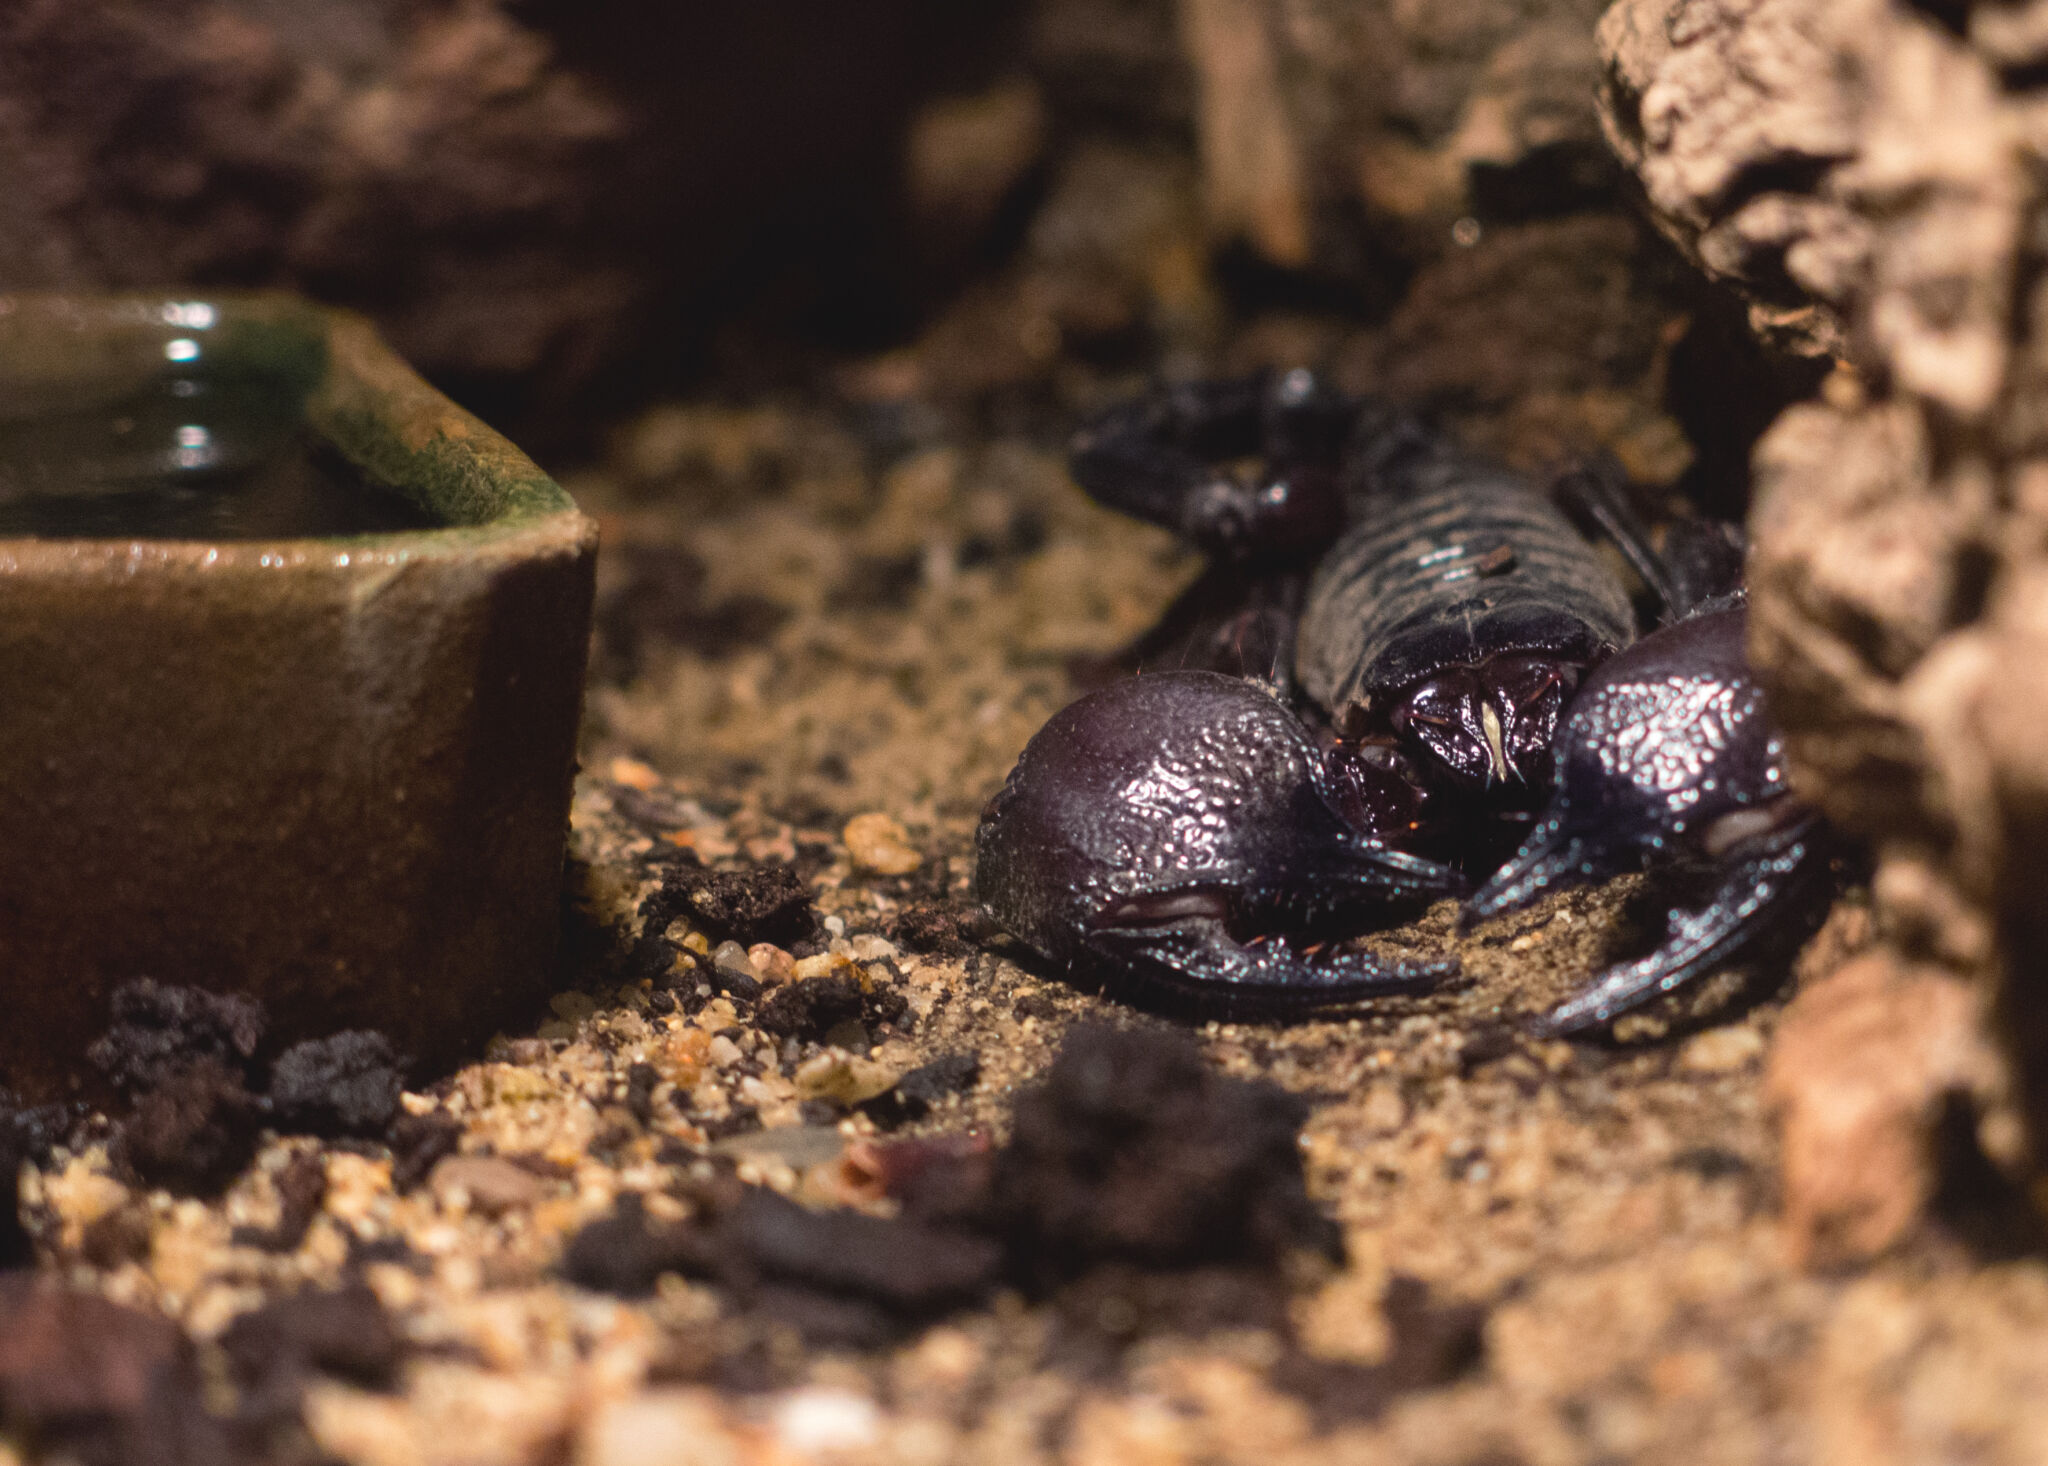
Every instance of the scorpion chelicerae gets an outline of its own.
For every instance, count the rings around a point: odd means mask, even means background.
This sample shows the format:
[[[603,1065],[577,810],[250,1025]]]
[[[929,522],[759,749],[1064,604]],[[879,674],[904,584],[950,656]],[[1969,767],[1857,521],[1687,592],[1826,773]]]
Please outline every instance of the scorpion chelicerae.
[[[1229,599],[1183,646],[1181,667],[1117,681],[1070,704],[1032,739],[979,826],[977,892],[993,920],[1053,960],[1131,997],[1211,1011],[1287,1014],[1434,986],[1456,969],[1453,962],[1388,962],[1336,943],[1405,905],[1470,891],[1461,925],[1515,910],[1554,890],[1654,866],[1692,887],[1651,954],[1610,968],[1547,1018],[1560,1033],[1592,1027],[1722,964],[1815,905],[1830,868],[1817,818],[1788,791],[1781,751],[1744,658],[1738,548],[1720,527],[1685,521],[1654,551],[1611,475],[1582,470],[1544,488],[1381,405],[1337,395],[1302,372],[1173,388],[1110,411],[1074,438],[1073,475],[1099,501],[1176,530],[1213,559],[1184,613]],[[1598,525],[1636,569],[1669,623],[1641,638],[1627,586],[1552,497]]]

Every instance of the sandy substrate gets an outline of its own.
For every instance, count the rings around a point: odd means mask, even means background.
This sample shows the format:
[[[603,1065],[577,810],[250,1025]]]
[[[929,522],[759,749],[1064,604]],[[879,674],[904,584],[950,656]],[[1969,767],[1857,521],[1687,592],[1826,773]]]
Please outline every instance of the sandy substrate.
[[[1443,992],[1297,1026],[1168,1023],[1074,986],[976,919],[969,892],[975,817],[1032,731],[1073,693],[1068,668],[1142,632],[1198,568],[1163,536],[1093,508],[1065,479],[1057,444],[1075,403],[1113,389],[1085,374],[1006,416],[932,403],[900,360],[798,402],[678,405],[645,418],[569,486],[603,521],[607,548],[589,726],[573,821],[569,952],[554,1009],[455,1074],[410,1076],[396,1125],[323,1139],[263,1133],[252,1165],[212,1197],[144,1185],[108,1121],[91,1122],[26,1172],[23,1196],[44,1279],[138,1309],[106,1319],[45,1302],[35,1349],[0,1342],[0,1403],[34,1440],[109,1461],[184,1440],[172,1456],[384,1463],[925,1462],[1587,1463],[2037,1461],[2048,1427],[2048,1270],[1957,1212],[1871,1267],[1831,1276],[1795,1267],[1778,1218],[1777,1145],[1762,1079],[1784,992],[1727,980],[1593,1043],[1534,1038],[1524,1024],[1629,940],[1632,884],[1568,897],[1458,939],[1448,905],[1373,939],[1382,951],[1458,956],[1465,976]],[[1190,1134],[1149,1135],[1143,1110],[1087,1110],[1111,1161],[1026,1156],[1019,1115],[1075,1030],[1143,1073],[1180,1073]],[[1538,458],[1564,436],[1668,467],[1675,430],[1639,397],[1605,387],[1531,394],[1468,424],[1497,446]],[[1797,963],[1796,986],[1867,942],[1869,918],[1853,891]],[[1036,1268],[1055,1184],[1077,1188],[1080,1236],[1059,1268]],[[1231,1181],[1216,1240],[1171,1240],[1176,1217],[1211,1201],[1193,1156]],[[1104,1239],[1140,1192],[1165,1199],[1124,1240]],[[1297,1158],[1310,1197],[1335,1230],[1287,1207]],[[789,1256],[731,1220],[753,1216],[789,1230]],[[809,1213],[768,1212],[750,1187],[794,1197]],[[1284,322],[1253,338],[1285,345],[1316,334]],[[160,1310],[183,1332],[160,1338],[137,1321]],[[182,1380],[173,1404],[134,1381]]]

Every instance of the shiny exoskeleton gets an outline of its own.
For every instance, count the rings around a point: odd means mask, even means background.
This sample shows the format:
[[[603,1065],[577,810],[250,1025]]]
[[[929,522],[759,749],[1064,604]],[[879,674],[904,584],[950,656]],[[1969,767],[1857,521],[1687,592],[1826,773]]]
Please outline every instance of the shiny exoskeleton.
[[[1234,1011],[1314,1008],[1426,985],[1450,964],[1384,965],[1356,953],[1309,957],[1309,943],[1358,931],[1399,903],[1458,891],[1461,877],[1418,852],[1485,874],[1523,832],[1529,838],[1467,908],[1467,920],[1512,910],[1551,889],[1650,863],[1704,862],[1717,876],[1704,907],[1673,912],[1667,939],[1650,957],[1612,969],[1550,1020],[1565,1031],[1596,1024],[1723,961],[1819,880],[1811,818],[1791,798],[1740,649],[1740,610],[1718,609],[1637,642],[1631,599],[1616,574],[1537,485],[1382,408],[1332,394],[1299,373],[1171,389],[1110,412],[1075,438],[1073,473],[1097,499],[1180,531],[1230,573],[1205,585],[1257,590],[1179,655],[1261,680],[1176,669],[1118,682],[1076,703],[1041,730],[984,816],[978,839],[980,897],[995,920],[1051,958],[1133,994]],[[1725,540],[1668,561],[1652,553],[1624,506],[1596,480],[1579,484],[1578,506],[1610,533],[1668,609],[1691,604],[1731,567]]]
[[[1349,781],[1275,695],[1243,678],[1187,670],[1133,678],[1084,697],[1054,716],[1032,740],[981,825],[977,882],[990,908],[1007,929],[1056,961],[1112,978],[1126,991],[1184,1007],[1297,1009],[1425,988],[1449,971],[1448,965],[1383,964],[1360,951],[1313,957],[1285,939],[1349,934],[1396,902],[1463,893],[1466,883],[1454,872],[1386,847],[1363,827]]]
[[[1746,613],[1739,604],[1721,604],[1650,634],[1593,672],[1570,707],[1555,750],[1556,772],[1550,803],[1522,848],[1469,900],[1460,916],[1463,924],[1521,909],[1551,892],[1658,865],[1692,873],[1701,900],[1669,911],[1665,936],[1653,953],[1611,968],[1547,1017],[1549,1028],[1564,1033],[1593,1027],[1730,961],[1789,916],[1809,909],[1830,878],[1818,816],[1790,794],[1780,738],[1772,731],[1745,654]]]

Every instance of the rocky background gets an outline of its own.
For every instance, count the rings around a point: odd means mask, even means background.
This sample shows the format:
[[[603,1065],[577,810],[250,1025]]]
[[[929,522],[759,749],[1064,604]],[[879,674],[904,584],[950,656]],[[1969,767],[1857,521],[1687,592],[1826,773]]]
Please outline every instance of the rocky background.
[[[562,988],[549,1011],[452,1074],[419,1072],[375,1033],[271,1050],[262,1013],[135,975],[94,1058],[128,1103],[115,1113],[0,1108],[0,1394],[0,1461],[1147,1462],[2034,1462],[2047,1431],[2048,1285],[2037,1160],[2048,1132],[2047,916],[2032,881],[2048,813],[2048,616],[2034,341],[2048,8],[1858,0],[1093,0],[694,7],[639,0],[25,0],[0,7],[0,286],[281,285],[365,310],[439,382],[541,452],[605,528]],[[974,818],[1024,741],[1098,661],[1149,626],[1199,568],[1157,533],[1094,509],[1064,477],[1060,443],[1078,416],[1151,378],[1301,364],[1406,401],[1525,467],[1611,452],[1653,516],[1675,505],[1750,519],[1757,653],[1808,792],[1872,859],[1792,972],[1732,978],[1584,1044],[1533,1039],[1522,1021],[1578,982],[1639,916],[1628,882],[1460,939],[1443,909],[1381,941],[1461,957],[1467,987],[1296,1028],[1163,1024],[1066,985],[978,922],[967,889]]]

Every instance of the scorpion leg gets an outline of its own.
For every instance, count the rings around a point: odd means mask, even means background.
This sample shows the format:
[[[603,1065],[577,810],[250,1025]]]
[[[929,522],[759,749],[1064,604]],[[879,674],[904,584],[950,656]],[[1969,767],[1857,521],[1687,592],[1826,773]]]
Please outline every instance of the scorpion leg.
[[[1553,1033],[1566,1034],[1596,1027],[1656,996],[1727,964],[1757,940],[1781,929],[1781,923],[1809,908],[1810,899],[1828,883],[1828,861],[1820,851],[1819,817],[1809,813],[1762,837],[1724,869],[1709,899],[1697,909],[1671,911],[1664,941],[1646,957],[1612,967],[1548,1015],[1544,1025]]]
[[[1212,563],[1167,609],[1154,625],[1124,646],[1108,654],[1074,658],[1067,666],[1078,687],[1092,691],[1123,677],[1142,672],[1204,670],[1263,681],[1283,696],[1292,694],[1294,640],[1304,579],[1297,571],[1254,576],[1227,562]]]
[[[1625,471],[1611,456],[1604,455],[1572,466],[1550,481],[1549,493],[1567,512],[1587,520],[1617,549],[1668,614],[1677,615],[1691,608],[1684,589],[1671,578],[1666,562],[1653,546],[1649,532],[1630,499]]]
[[[1302,956],[1280,941],[1247,946],[1234,940],[1221,920],[1185,919],[1171,927],[1112,927],[1093,932],[1086,940],[1087,952],[1107,971],[1115,973],[1129,996],[1153,999],[1173,1008],[1219,1014],[1250,1012],[1277,1014],[1339,1006],[1386,996],[1427,992],[1456,971],[1454,962],[1384,963],[1367,952],[1349,951],[1331,956]]]
[[[1603,455],[1565,470],[1550,482],[1550,494],[1570,513],[1588,522],[1622,554],[1659,604],[1667,621],[1682,619],[1712,601],[1741,590],[1744,542],[1739,528],[1715,520],[1679,519],[1668,527],[1662,547],[1656,546],[1629,493],[1625,471],[1611,456]]]

